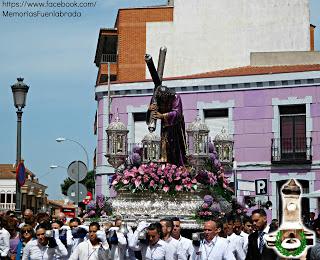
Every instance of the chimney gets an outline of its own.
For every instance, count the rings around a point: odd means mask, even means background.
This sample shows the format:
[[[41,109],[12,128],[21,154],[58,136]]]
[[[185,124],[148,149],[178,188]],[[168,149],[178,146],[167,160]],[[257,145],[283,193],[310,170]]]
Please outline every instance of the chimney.
[[[168,0],[167,3],[168,6],[174,6],[174,0]]]
[[[316,26],[312,24],[310,24],[310,51],[314,51],[314,34]]]

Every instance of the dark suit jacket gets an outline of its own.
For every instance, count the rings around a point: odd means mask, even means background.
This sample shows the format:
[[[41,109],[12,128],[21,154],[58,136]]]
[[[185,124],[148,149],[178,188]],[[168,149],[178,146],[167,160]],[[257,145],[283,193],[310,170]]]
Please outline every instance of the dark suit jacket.
[[[278,259],[278,256],[273,249],[269,248],[268,249],[266,245],[264,245],[264,247],[261,255],[258,248],[258,235],[259,235],[258,231],[255,232],[249,235],[248,240],[248,249],[246,257],[246,260],[274,260]]]

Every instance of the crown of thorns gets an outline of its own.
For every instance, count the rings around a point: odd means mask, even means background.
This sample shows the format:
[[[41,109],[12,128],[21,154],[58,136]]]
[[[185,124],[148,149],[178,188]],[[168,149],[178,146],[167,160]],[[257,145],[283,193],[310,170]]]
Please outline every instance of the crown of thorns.
[[[162,98],[171,97],[175,95],[176,94],[174,90],[172,89],[170,89],[166,86],[159,86],[156,91],[156,97],[158,98]]]

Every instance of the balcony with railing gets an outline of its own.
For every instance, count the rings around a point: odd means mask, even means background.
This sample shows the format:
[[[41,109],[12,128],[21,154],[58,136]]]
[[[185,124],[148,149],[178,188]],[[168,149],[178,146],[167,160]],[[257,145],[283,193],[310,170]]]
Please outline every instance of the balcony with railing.
[[[117,54],[102,54],[101,59],[101,63],[109,63],[107,62],[113,63],[117,63]]]
[[[272,163],[283,163],[304,164],[308,164],[312,162],[312,137],[304,137],[302,138],[273,138],[272,140],[271,155],[271,159]]]
[[[14,212],[15,208],[15,203],[0,203],[0,210],[13,210]]]

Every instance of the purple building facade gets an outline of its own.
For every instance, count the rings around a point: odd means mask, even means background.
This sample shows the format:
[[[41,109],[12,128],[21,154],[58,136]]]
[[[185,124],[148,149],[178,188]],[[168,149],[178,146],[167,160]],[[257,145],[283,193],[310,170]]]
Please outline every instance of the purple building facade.
[[[212,141],[224,129],[233,142],[233,153],[234,167],[228,174],[231,182],[237,183],[237,198],[241,203],[250,200],[263,203],[269,200],[273,203],[272,210],[268,210],[268,218],[281,218],[281,203],[280,188],[290,178],[296,178],[303,187],[303,193],[307,194],[320,189],[320,138],[319,134],[320,100],[320,53],[314,50],[314,26],[310,24],[308,0],[294,5],[291,0],[264,3],[233,1],[232,5],[226,6],[225,1],[219,0],[212,5],[212,1],[202,1],[200,5],[195,1],[169,1],[166,6],[130,8],[119,9],[114,28],[105,28],[100,30],[95,59],[96,66],[99,68],[95,91],[97,103],[96,129],[97,143],[95,164],[96,180],[96,193],[112,197],[114,194],[110,188],[110,181],[115,170],[109,165],[106,157],[107,147],[107,129],[110,122],[114,121],[117,114],[129,130],[128,136],[129,150],[135,142],[139,144],[148,130],[145,121],[146,113],[153,91],[154,85],[151,81],[143,59],[145,53],[151,54],[156,64],[159,48],[164,45],[168,48],[163,84],[173,89],[181,95],[186,125],[190,124],[198,115],[208,126],[210,130],[209,135]],[[318,214],[318,198],[302,198],[303,215],[313,211]],[[108,88],[107,76],[111,82]],[[256,180],[263,186],[256,185]],[[159,134],[160,125],[156,128]]]

